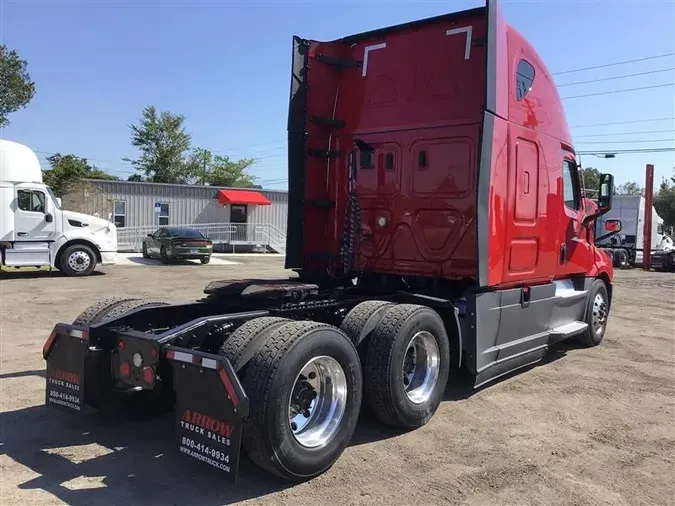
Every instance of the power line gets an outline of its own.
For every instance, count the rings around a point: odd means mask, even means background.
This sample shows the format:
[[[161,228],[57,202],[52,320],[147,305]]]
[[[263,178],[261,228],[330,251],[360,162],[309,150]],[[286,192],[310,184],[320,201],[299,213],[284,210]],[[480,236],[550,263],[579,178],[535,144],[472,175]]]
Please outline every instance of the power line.
[[[602,137],[620,135],[632,135],[647,134],[662,133],[675,132],[675,129],[670,129],[668,130],[655,130],[651,131],[633,132],[629,132],[607,133],[601,134],[585,135],[579,136],[579,138]]]
[[[642,72],[617,76],[607,77],[569,83],[557,84],[558,88],[567,86],[587,84],[605,81],[609,81],[633,77],[654,74],[661,73],[670,71],[675,70],[675,67],[671,67],[671,68]]]
[[[654,139],[652,140],[644,140],[622,141],[585,141],[575,142],[575,144],[586,144],[602,142],[608,142],[611,144],[624,144],[641,143],[664,142],[673,142],[675,139]]]
[[[615,62],[607,64],[593,66],[582,68],[574,69],[553,73],[550,75],[559,75],[580,72],[584,71],[621,65],[631,63],[662,58],[671,56],[675,55],[675,53],[668,53],[666,54],[658,55],[623,61]]]
[[[600,123],[581,125],[575,125],[569,128],[583,128],[588,127],[607,126],[628,124],[643,123],[648,123],[660,121],[675,120],[675,117],[668,117],[664,118],[659,118],[647,119],[624,121],[616,122]]]
[[[675,147],[670,148],[654,148],[638,149],[616,150],[592,151],[576,151],[576,154],[583,155],[606,154],[619,154],[642,153],[652,153],[667,152],[671,152],[675,151]]]
[[[615,90],[604,92],[593,93],[573,96],[561,97],[563,99],[570,99],[587,97],[605,95],[621,93],[626,92],[636,91],[656,88],[669,87],[675,85],[675,83],[666,83],[664,84],[654,85],[650,86],[640,87],[627,89]]]

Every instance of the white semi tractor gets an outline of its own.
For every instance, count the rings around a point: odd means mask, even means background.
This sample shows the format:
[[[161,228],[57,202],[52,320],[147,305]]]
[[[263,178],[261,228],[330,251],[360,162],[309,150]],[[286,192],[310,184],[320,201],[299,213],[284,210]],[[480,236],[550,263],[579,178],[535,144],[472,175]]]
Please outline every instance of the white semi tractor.
[[[596,230],[604,230],[606,222],[610,220],[621,220],[621,230],[604,241],[596,243],[612,258],[615,267],[624,268],[631,266],[642,265],[643,256],[645,218],[645,198],[641,196],[627,195],[613,196],[612,210],[597,220]],[[675,269],[675,245],[672,238],[665,233],[663,220],[652,207],[651,248],[651,267],[669,270]]]
[[[0,138],[0,253],[2,266],[26,267],[31,266],[39,267],[50,266],[72,276],[83,276],[91,274],[98,265],[115,264],[117,257],[117,230],[109,215],[106,219],[61,209],[61,199],[56,197],[50,187],[43,183],[42,172],[37,155],[27,146]]]

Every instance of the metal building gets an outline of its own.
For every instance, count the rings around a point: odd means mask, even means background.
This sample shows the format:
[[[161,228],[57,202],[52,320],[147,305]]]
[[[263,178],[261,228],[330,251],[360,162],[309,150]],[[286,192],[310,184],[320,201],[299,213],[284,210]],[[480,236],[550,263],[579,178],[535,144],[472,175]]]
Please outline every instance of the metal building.
[[[271,250],[285,253],[287,207],[288,195],[286,191],[231,188],[206,186],[121,181],[91,180],[84,181],[62,198],[64,208],[105,217],[111,215],[118,228],[119,251],[140,251],[143,238],[161,226],[188,226],[196,228],[214,241],[214,248],[226,251],[237,251],[254,249]]]

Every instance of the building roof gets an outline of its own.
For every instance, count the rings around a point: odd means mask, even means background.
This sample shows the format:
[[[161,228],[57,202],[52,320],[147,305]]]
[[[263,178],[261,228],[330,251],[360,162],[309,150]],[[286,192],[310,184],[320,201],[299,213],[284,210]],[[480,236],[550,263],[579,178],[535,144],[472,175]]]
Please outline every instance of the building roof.
[[[153,182],[141,181],[109,180],[105,179],[88,179],[85,180],[87,181],[98,183],[134,185],[159,186],[172,187],[199,188],[211,189],[215,191],[224,190],[232,190],[253,191],[269,193],[276,193],[287,194],[289,190],[271,189],[249,189],[215,186],[206,185],[188,184],[157,183]]]

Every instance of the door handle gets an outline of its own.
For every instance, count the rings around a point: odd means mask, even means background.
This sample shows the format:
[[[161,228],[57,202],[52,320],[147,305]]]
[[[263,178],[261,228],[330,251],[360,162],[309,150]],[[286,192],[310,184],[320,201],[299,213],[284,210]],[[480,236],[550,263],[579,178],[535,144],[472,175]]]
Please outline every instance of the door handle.
[[[17,235],[20,236],[27,236],[27,233],[25,232],[18,232]]]
[[[561,246],[560,257],[560,263],[563,264],[565,263],[566,259],[566,244],[562,244]]]

